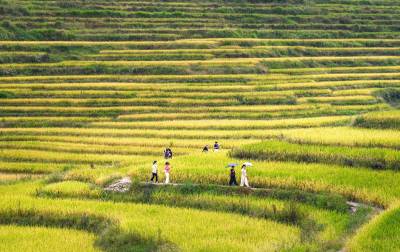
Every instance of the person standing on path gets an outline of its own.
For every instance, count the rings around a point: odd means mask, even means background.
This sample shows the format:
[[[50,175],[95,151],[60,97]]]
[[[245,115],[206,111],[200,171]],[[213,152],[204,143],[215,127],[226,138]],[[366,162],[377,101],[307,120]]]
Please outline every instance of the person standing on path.
[[[171,167],[169,162],[166,162],[165,165],[164,169],[165,175],[165,184],[169,184],[170,179],[169,174],[170,176],[170,171]]]
[[[243,186],[250,187],[248,181],[246,167],[246,165],[242,165],[241,172],[241,181],[240,186]]]
[[[231,167],[230,172],[230,179],[229,184],[230,186],[235,185],[237,186],[238,184],[236,179],[236,175],[234,167]]]
[[[157,161],[154,161],[152,167],[152,174],[151,181],[152,183],[155,178],[155,182],[158,183],[158,168]]]

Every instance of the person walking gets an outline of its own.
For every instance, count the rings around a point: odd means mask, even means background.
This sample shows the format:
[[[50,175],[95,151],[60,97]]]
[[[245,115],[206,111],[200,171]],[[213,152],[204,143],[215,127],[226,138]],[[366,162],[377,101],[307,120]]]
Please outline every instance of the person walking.
[[[164,169],[165,175],[165,184],[169,184],[170,178],[170,171],[171,167],[169,162],[166,162],[165,165]]]
[[[229,185],[231,186],[235,185],[237,186],[238,184],[236,179],[236,175],[234,167],[231,167],[230,172],[230,178]]]
[[[243,186],[250,187],[248,181],[246,167],[247,166],[243,164],[241,170],[241,181],[240,186]]]
[[[151,181],[152,183],[155,178],[155,182],[158,183],[158,168],[157,161],[153,161],[152,170],[152,174]]]

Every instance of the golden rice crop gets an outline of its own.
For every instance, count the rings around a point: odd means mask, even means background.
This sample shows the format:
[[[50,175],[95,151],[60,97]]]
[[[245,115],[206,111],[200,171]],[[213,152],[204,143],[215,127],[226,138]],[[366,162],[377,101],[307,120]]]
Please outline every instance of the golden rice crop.
[[[148,148],[148,147],[159,148],[164,148],[168,146],[173,148],[177,147],[188,148],[197,148],[200,153],[203,147],[207,144],[211,145],[215,139],[208,139],[204,138],[200,139],[180,138],[176,138],[168,137],[170,138],[144,137],[126,137],[122,138],[112,137],[106,137],[78,136],[80,137],[72,136],[65,136],[43,135],[34,134],[28,135],[9,135],[5,137],[0,137],[1,140],[12,141],[16,141],[20,140],[27,141],[59,142],[72,143],[78,143],[96,145],[123,146],[138,146]],[[258,141],[253,139],[224,139],[221,143],[223,149],[229,149],[242,144],[251,143]]]
[[[71,229],[48,227],[26,226],[8,225],[0,226],[0,237],[2,241],[0,248],[1,251],[30,251],[35,250],[45,252],[60,251],[58,252],[78,251],[80,250],[90,252],[99,252],[101,250],[95,246],[96,236],[92,233]]]
[[[204,130],[217,129],[259,129],[263,128],[267,129],[283,127],[308,127],[319,126],[338,123],[351,120],[349,116],[325,116],[323,117],[317,117],[293,119],[258,120],[184,120],[168,121],[146,122],[95,122],[90,125],[94,127],[117,128],[146,128],[169,129],[200,129]]]
[[[119,146],[115,145],[111,146],[107,145],[100,145],[76,143],[50,142],[42,141],[38,142],[34,141],[8,141],[6,142],[0,142],[0,148],[5,149],[37,150],[60,152],[74,153],[85,154],[91,153],[96,154],[107,154],[130,155],[162,155],[164,148],[151,146],[152,147],[140,146]],[[174,155],[180,155],[188,153],[192,151],[191,149],[182,147],[174,147]]]
[[[32,179],[40,177],[40,175],[27,174],[23,173],[11,173],[7,172],[7,173],[0,172],[0,183],[7,182],[15,181],[23,179]]]
[[[263,220],[227,213],[193,210],[194,209],[175,208],[158,205],[132,204],[110,202],[70,200],[61,200],[30,197],[21,193],[18,197],[1,196],[2,204],[0,208],[0,213],[9,212],[18,205],[21,210],[30,209],[34,206],[37,213],[47,213],[47,215],[68,216],[82,215],[87,216],[100,216],[117,221],[119,230],[124,233],[131,234],[144,234],[148,239],[160,237],[165,238],[177,245],[184,251],[196,250],[203,248],[208,250],[229,251],[239,251],[244,248],[269,250],[289,244],[294,247],[299,241],[300,230],[295,227],[267,220]],[[251,230],[242,235],[241,231],[249,225],[253,226]],[[38,187],[32,186],[29,192],[33,191]],[[226,235],[219,237],[223,231],[227,231]],[[205,228],[204,221],[209,223]],[[269,242],[265,243],[266,237]],[[209,237],[218,237],[214,239]]]
[[[366,129],[347,127],[327,127],[325,128],[301,129],[290,129],[285,132],[285,137],[294,141],[299,142],[321,144],[333,144],[337,145],[360,146],[373,146],[378,147],[399,148],[400,133],[395,130],[385,130],[385,131],[374,129]]]

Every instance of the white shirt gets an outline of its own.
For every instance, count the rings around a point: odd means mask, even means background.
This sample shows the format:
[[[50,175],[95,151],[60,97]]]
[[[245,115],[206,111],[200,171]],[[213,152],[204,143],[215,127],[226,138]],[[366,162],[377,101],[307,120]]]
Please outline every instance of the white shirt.
[[[158,166],[156,165],[158,164],[153,164],[152,167],[152,173],[157,173]]]
[[[242,176],[245,177],[247,176],[247,173],[245,168],[242,168],[241,173],[242,171]]]

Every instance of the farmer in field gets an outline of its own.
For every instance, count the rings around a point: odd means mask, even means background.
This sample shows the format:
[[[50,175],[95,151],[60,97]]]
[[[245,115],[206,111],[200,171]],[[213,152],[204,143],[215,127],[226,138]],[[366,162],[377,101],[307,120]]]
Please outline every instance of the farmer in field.
[[[241,181],[240,186],[243,186],[250,187],[248,182],[247,173],[246,166],[247,165],[243,164],[241,170]]]
[[[220,150],[220,146],[218,142],[216,141],[215,140],[214,147],[214,152],[218,152]]]
[[[204,146],[204,147],[202,151],[204,153],[208,153],[209,149],[208,145]]]
[[[165,184],[169,184],[169,178],[171,167],[169,162],[166,162],[165,165],[164,169],[165,175]]]
[[[152,170],[152,174],[151,181],[152,183],[155,178],[155,182],[158,183],[158,168],[157,161],[153,161]]]
[[[233,165],[230,170],[230,178],[229,185],[231,186],[235,185],[237,186],[238,184],[236,178],[236,173]]]
[[[164,151],[164,155],[165,159],[169,159],[172,158],[172,154],[173,156],[172,151],[170,148],[166,148]]]

